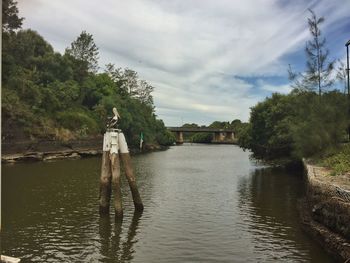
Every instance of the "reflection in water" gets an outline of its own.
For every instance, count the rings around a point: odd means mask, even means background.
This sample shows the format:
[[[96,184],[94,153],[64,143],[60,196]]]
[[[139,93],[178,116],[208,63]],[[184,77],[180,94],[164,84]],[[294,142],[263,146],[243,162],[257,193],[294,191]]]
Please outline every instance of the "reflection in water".
[[[143,213],[139,211],[135,211],[132,218],[127,234],[126,240],[121,241],[122,235],[122,229],[123,219],[116,218],[114,222],[114,229],[112,234],[112,226],[110,216],[105,215],[100,217],[99,224],[99,231],[101,242],[101,247],[100,252],[103,257],[102,262],[119,262],[130,261],[133,259],[133,255],[135,251],[133,247],[138,241],[136,237],[137,232],[139,223]]]
[[[72,161],[67,160],[49,163],[21,164],[2,167],[2,253],[18,257],[24,262],[150,262],[154,263],[195,262],[332,262],[318,245],[300,231],[296,207],[296,199],[303,193],[301,176],[278,169],[263,169],[249,160],[249,154],[234,146],[228,145],[197,145],[174,147],[167,151],[134,156],[133,162],[139,188],[145,207],[144,214],[134,213],[132,198],[126,180],[122,179],[122,193],[125,206],[123,222],[114,221],[113,217],[100,217],[98,211],[98,191],[101,162],[100,158],[83,159]]]
[[[109,254],[111,250],[111,235],[112,229],[110,217],[109,215],[101,215],[99,221],[99,232],[101,244],[100,253],[105,257],[107,257]],[[121,230],[119,231],[117,235],[119,238]]]
[[[297,210],[297,199],[301,197],[304,190],[300,181],[302,180],[301,173],[292,173],[280,168],[264,168],[257,169],[248,177],[241,178],[238,184],[239,199],[238,204],[241,214],[246,216],[247,227],[253,238],[254,248],[256,252],[269,250],[270,252],[260,259],[265,260],[282,260],[286,262],[300,261],[301,258],[312,261],[313,258],[317,258],[318,250],[308,245],[308,243],[301,245],[306,236],[302,231],[298,220],[299,216]]]

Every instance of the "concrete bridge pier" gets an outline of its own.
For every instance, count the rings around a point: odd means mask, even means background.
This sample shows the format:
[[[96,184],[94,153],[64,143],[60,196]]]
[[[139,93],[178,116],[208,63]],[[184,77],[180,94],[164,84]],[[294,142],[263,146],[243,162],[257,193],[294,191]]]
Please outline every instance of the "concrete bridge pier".
[[[225,138],[225,137],[224,133],[220,132],[216,132],[215,131],[214,136],[213,142],[223,142]]]
[[[234,134],[233,132],[226,132],[226,135],[225,140],[231,141],[235,139]]]
[[[183,136],[183,132],[181,131],[177,131],[176,134],[176,144],[180,145],[178,144],[182,144],[184,143]]]
[[[233,134],[236,132],[232,129],[221,128],[200,127],[168,127],[169,130],[173,132],[176,136],[176,144],[180,145],[184,143],[183,132],[190,133],[212,133],[213,135],[212,143],[222,143],[227,144],[234,143],[235,139],[235,135]]]

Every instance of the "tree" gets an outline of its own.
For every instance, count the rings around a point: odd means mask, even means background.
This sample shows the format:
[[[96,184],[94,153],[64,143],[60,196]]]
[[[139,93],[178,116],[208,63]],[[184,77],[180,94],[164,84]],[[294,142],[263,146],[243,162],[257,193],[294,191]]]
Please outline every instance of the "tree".
[[[293,156],[298,158],[307,157],[323,153],[328,149],[336,147],[339,143],[344,141],[345,139],[347,123],[348,123],[346,111],[346,96],[338,91],[323,93],[321,101],[315,93],[306,93],[296,95],[293,103],[295,112],[295,116],[290,121],[290,128],[289,128],[293,138]]]
[[[119,87],[123,94],[125,93],[134,98],[138,99],[141,103],[153,107],[153,98],[151,94],[155,88],[144,80],[139,80],[137,72],[131,69],[127,68],[123,70],[120,68],[116,68],[114,64],[110,63],[106,65],[105,73],[117,84],[117,87]]]
[[[124,76],[123,78],[124,72],[121,67],[115,67],[115,65],[111,63],[108,64],[106,64],[106,67],[105,72],[111,79],[116,85],[117,89],[117,92],[122,95],[124,95],[128,94],[128,92],[124,84]]]
[[[110,63],[109,62],[106,66],[105,72],[114,82],[118,82],[122,77],[122,75],[123,73],[121,68],[116,68],[114,64]]]
[[[314,12],[310,9],[311,16],[308,20],[309,31],[311,32],[312,40],[307,41],[305,49],[307,59],[306,64],[306,72],[302,74],[297,74],[292,71],[291,67],[289,67],[289,77],[294,83],[293,87],[298,90],[307,90],[309,91],[318,90],[318,94],[321,95],[324,90],[328,88],[332,85],[334,81],[331,77],[331,74],[334,67],[334,61],[328,61],[329,50],[325,47],[326,41],[321,35],[320,25],[326,20],[322,17],[318,18]]]
[[[147,83],[148,82],[144,80],[140,80],[138,84],[137,93],[136,97],[139,100],[143,103],[150,106],[153,106],[153,98],[151,94],[153,92],[154,88],[154,87]]]
[[[346,95],[336,91],[323,93],[321,101],[318,95],[314,92],[292,93],[288,95],[275,94],[251,108],[250,122],[248,126],[243,129],[239,139],[239,143],[241,147],[251,150],[256,158],[271,161],[281,161],[298,160],[320,154],[330,148],[335,147],[341,142],[345,140],[345,129],[348,122],[346,114]]]
[[[250,125],[245,129],[246,133],[245,135],[242,131],[240,142],[241,147],[251,150],[256,158],[260,159],[269,160],[289,158],[291,157],[292,145],[292,135],[289,128],[290,118],[294,115],[295,109],[293,106],[293,97],[289,95],[288,96],[280,94],[274,93],[271,98],[268,98],[264,101],[259,103],[251,108],[250,121]]]
[[[82,31],[82,32],[75,41],[71,43],[71,47],[66,49],[66,53],[71,56],[80,61],[82,61],[86,63],[87,71],[91,72],[92,73],[97,73],[98,69],[98,62],[99,56],[98,58],[99,53],[98,48],[94,42],[93,36],[85,31]]]
[[[227,126],[230,124],[226,122],[215,121],[208,126],[211,128],[216,128],[221,129],[228,128]]]
[[[344,94],[346,94],[347,88],[347,70],[345,64],[340,60],[338,60],[339,65],[338,65],[336,78],[342,83],[343,83],[344,87]]]
[[[107,73],[111,79],[115,82],[122,92],[123,93],[127,94],[132,97],[136,97],[137,95],[139,83],[138,82],[138,73],[132,69],[126,68],[124,70],[121,68],[116,68],[114,64],[108,63],[106,67],[105,73]]]
[[[18,17],[18,13],[17,2],[16,2],[12,0],[2,0],[2,28],[3,32],[11,33],[12,32],[17,29],[21,28],[24,18],[22,18]]]
[[[144,80],[139,80],[136,72],[132,70],[116,68],[112,64],[108,67],[106,73],[96,73],[97,69],[98,50],[91,35],[83,31],[63,56],[59,53],[54,51],[51,45],[41,36],[36,32],[30,29],[22,30],[14,30],[20,27],[22,18],[15,19],[18,12],[15,1],[3,1],[4,11],[3,15],[2,54],[2,77],[1,118],[3,140],[31,139],[51,139],[64,140],[77,139],[87,136],[94,137],[105,130],[105,122],[112,112],[112,107],[117,107],[122,117],[120,121],[120,127],[124,132],[130,146],[139,147],[139,134],[143,132],[146,143],[158,143],[168,145],[172,144],[174,140],[173,135],[167,130],[162,121],[156,119],[153,106],[151,93],[154,88]]]
[[[131,97],[133,97],[137,94],[138,82],[138,76],[137,72],[131,69],[127,68],[124,71],[122,78],[123,84],[122,86],[127,92]]]

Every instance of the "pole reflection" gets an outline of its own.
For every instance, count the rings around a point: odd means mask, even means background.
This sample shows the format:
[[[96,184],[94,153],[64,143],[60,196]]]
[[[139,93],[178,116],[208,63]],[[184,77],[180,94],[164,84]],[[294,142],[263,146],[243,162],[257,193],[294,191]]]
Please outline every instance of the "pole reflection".
[[[103,257],[101,261],[104,262],[120,262],[131,261],[133,258],[133,254],[135,253],[134,246],[138,241],[137,236],[140,220],[142,216],[142,212],[138,211],[135,211],[132,218],[128,229],[123,228],[123,219],[116,218],[114,222],[114,228],[112,231],[112,224],[110,216],[101,216],[99,223],[99,231],[101,243],[100,252]],[[123,232],[126,232],[126,236],[123,235]]]

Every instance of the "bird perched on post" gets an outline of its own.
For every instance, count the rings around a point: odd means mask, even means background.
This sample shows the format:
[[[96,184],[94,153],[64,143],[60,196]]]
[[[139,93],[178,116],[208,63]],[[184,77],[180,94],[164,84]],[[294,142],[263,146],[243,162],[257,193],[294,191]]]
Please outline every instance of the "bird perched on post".
[[[117,125],[116,127],[119,118],[121,118],[116,108],[114,107],[113,109],[114,117],[110,117],[108,122],[107,124],[107,128],[117,128]]]

